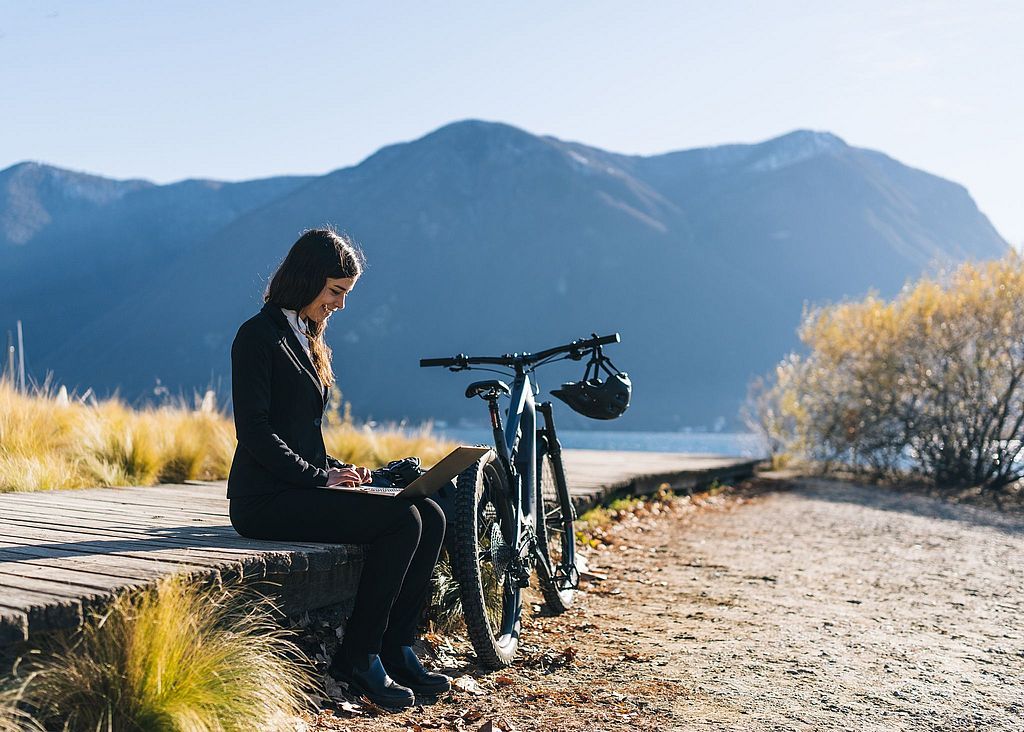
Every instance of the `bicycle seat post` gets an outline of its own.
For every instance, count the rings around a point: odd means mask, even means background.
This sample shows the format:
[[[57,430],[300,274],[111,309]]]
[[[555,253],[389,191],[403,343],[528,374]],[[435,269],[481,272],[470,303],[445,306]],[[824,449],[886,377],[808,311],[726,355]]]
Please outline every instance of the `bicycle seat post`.
[[[483,396],[487,402],[495,444],[501,452],[500,456],[507,465],[509,461],[509,457],[506,453],[503,430],[498,402],[499,395],[496,391]]]

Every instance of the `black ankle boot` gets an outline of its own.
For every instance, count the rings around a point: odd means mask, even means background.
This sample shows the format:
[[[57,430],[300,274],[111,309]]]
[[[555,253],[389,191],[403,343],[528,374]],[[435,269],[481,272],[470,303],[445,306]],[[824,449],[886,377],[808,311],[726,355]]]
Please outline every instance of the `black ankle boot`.
[[[385,670],[377,654],[365,654],[366,664],[358,664],[347,661],[339,651],[327,672],[335,681],[347,684],[352,693],[365,696],[377,705],[388,708],[406,708],[414,705],[415,697],[412,690],[394,681]]]
[[[415,694],[427,696],[436,696],[451,690],[451,679],[445,675],[428,671],[424,669],[411,646],[402,646],[396,649],[387,649],[382,652],[381,659],[389,675],[396,681],[406,687],[412,689]]]

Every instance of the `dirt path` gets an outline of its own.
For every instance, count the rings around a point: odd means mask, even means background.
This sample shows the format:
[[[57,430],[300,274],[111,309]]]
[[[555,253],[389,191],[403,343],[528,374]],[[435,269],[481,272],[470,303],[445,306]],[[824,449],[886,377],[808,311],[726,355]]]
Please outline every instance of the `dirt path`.
[[[489,721],[495,730],[589,730],[1020,730],[1024,719],[1024,521],[932,499],[825,481],[802,481],[792,490],[712,499],[702,507],[682,506],[661,516],[626,523],[611,536],[612,546],[590,553],[590,570],[610,578],[587,586],[578,606],[565,616],[530,618],[522,661],[507,672],[485,675],[473,668],[464,642],[442,657],[452,671],[476,680],[485,696],[458,690],[434,705],[397,715],[375,717],[336,711],[334,721],[322,714],[313,729],[480,729]]]

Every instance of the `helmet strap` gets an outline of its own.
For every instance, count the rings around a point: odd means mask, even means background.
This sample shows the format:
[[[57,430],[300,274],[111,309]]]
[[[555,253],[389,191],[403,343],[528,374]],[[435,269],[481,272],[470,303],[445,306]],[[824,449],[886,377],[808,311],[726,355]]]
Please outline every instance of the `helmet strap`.
[[[585,381],[600,377],[600,370],[604,370],[608,376],[613,376],[620,373],[608,357],[604,355],[601,346],[599,345],[595,347],[591,357],[586,366],[583,379]],[[590,373],[593,368],[593,374]]]

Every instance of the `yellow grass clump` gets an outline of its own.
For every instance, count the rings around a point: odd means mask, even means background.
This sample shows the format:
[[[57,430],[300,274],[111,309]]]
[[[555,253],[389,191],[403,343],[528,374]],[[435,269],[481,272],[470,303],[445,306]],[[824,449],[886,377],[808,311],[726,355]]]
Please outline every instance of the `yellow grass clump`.
[[[430,423],[410,431],[406,431],[396,425],[380,429],[356,425],[348,419],[324,431],[325,445],[328,453],[344,462],[371,468],[379,467],[392,460],[410,456],[418,456],[425,467],[430,467],[456,446],[453,442],[441,440],[434,435]]]
[[[0,380],[0,492],[116,485],[140,485],[196,479],[216,479],[225,477],[234,447],[234,434],[230,420],[208,402],[194,409],[182,404],[135,410],[116,398],[88,403],[67,395],[63,389],[56,393],[44,388],[28,394],[18,391],[9,380]]]
[[[135,410],[117,398],[87,402],[60,389],[42,388],[27,394],[16,389],[9,379],[0,379],[0,492],[172,483],[188,480],[221,480],[227,477],[236,443],[232,418],[214,405],[212,391],[191,405],[182,400],[175,404]],[[397,458],[416,455],[429,467],[454,446],[435,437],[429,424],[410,431],[398,426],[375,429],[355,424],[348,413],[341,417],[335,407],[329,414],[333,423],[324,433],[328,453],[344,462],[375,468]]]
[[[269,599],[241,589],[211,589],[177,576],[162,581],[152,589],[128,591],[118,596],[105,612],[91,615],[79,631],[56,639],[48,649],[28,663],[20,704],[49,729],[55,725],[77,730],[137,729],[141,730],[207,732],[294,729],[299,711],[307,704],[307,692],[311,687],[310,662],[273,618],[277,611]]]

